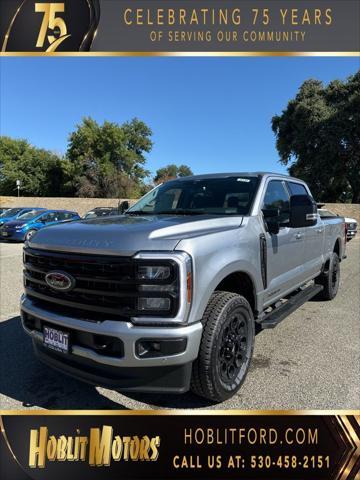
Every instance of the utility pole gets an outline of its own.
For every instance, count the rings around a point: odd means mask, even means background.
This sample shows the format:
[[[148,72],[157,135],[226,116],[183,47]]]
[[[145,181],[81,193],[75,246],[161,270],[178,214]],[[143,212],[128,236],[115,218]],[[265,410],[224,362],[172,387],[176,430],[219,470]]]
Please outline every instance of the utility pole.
[[[19,198],[20,196],[21,181],[20,180],[16,180],[16,185],[18,196]]]

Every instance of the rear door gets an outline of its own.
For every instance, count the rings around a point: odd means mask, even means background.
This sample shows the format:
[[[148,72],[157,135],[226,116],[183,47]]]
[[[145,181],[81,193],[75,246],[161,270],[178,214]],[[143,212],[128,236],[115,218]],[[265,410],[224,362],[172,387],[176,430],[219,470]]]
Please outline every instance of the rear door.
[[[267,247],[267,273],[268,283],[266,296],[264,300],[266,304],[272,303],[269,301],[279,297],[284,293],[291,290],[295,286],[302,282],[303,276],[304,240],[304,229],[299,229],[289,228],[290,210],[290,196],[284,181],[280,180],[270,179],[265,188],[265,192],[261,208],[269,210],[278,210],[280,213],[280,228],[278,234],[270,234],[267,230],[265,234]]]
[[[323,260],[325,230],[325,226],[319,215],[318,216],[316,225],[312,226],[304,227],[305,238],[304,261],[304,280],[312,277],[321,271]],[[309,195],[309,193],[303,184],[291,181],[288,181],[287,184],[291,195]]]
[[[42,226],[49,226],[58,222],[58,219],[57,221],[58,216],[57,212],[51,212],[44,214],[41,218]]]

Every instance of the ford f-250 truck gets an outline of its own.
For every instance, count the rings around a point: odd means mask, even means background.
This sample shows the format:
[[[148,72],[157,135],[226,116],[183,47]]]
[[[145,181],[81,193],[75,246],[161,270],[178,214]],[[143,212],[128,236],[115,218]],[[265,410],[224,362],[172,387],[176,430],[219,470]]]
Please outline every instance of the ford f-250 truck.
[[[345,243],[344,221],[340,217],[322,220],[307,185],[298,179],[272,173],[229,173],[179,178],[156,187],[120,216],[77,221],[43,229],[36,233],[24,247],[24,278],[25,292],[21,300],[21,315],[24,329],[31,336],[37,356],[49,365],[89,382],[124,391],[167,392],[182,393],[191,388],[194,392],[213,401],[222,401],[234,395],[244,380],[250,365],[256,330],[274,327],[303,303],[316,295],[330,301],[337,294],[340,273],[339,264],[344,257]]]

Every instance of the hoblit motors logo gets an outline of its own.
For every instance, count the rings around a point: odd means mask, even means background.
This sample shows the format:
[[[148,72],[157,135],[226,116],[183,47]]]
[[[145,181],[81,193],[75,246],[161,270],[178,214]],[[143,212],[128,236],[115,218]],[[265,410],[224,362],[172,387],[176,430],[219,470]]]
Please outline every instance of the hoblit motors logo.
[[[100,9],[99,0],[64,0],[60,2],[49,2],[38,0],[28,0],[16,1],[6,1],[2,7],[2,23],[5,28],[1,33],[1,52],[67,52],[86,51],[90,50],[100,20]]]
[[[112,461],[118,462],[122,461],[129,462],[156,462],[159,456],[160,436],[156,436],[152,437],[147,435],[140,436],[122,436],[115,434],[112,427],[104,425],[102,429],[98,428],[90,428],[90,435],[81,435],[79,430],[76,435],[71,436],[59,435],[61,436],[50,435],[47,427],[42,427],[30,430],[29,463],[29,468],[45,468],[47,461],[53,462],[57,461],[61,462],[68,461],[72,462],[77,461],[83,462],[88,461],[90,466],[104,467],[109,467]]]

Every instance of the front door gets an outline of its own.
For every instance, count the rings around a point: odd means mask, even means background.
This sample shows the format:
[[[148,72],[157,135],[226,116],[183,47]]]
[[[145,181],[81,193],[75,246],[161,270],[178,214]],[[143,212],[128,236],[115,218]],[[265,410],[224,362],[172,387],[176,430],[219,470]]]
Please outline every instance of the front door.
[[[279,233],[273,234],[266,232],[267,248],[267,276],[268,282],[264,300],[264,304],[269,304],[273,300],[280,297],[301,283],[304,277],[303,262],[304,258],[305,238],[305,233],[304,228],[289,228],[290,208],[290,197],[284,181],[278,180],[270,180],[267,184],[263,201],[262,209],[271,210],[277,210],[280,214],[280,226]]]

